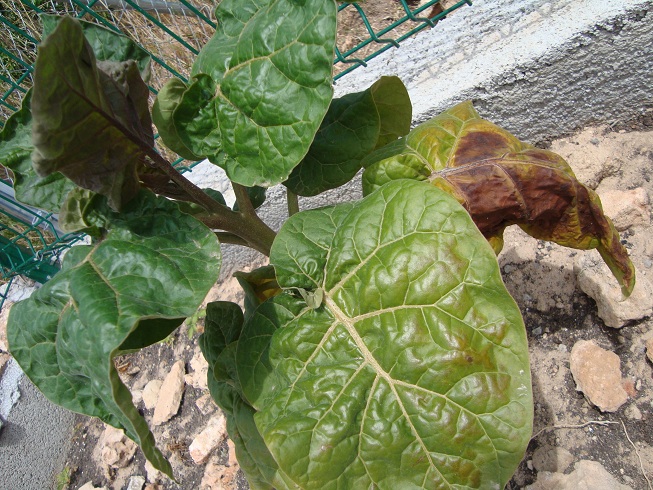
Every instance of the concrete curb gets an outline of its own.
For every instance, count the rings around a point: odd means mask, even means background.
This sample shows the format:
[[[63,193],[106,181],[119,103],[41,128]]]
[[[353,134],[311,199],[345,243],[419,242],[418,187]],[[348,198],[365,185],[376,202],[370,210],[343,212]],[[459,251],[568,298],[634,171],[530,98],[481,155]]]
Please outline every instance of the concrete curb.
[[[440,26],[413,39],[371,61],[369,67],[357,69],[352,76],[345,77],[335,86],[338,95],[366,88],[382,75],[398,75],[406,84],[414,106],[414,123],[423,122],[463,100],[472,99],[481,115],[504,127],[523,139],[532,142],[558,137],[589,124],[633,117],[639,114],[646,104],[653,104],[653,0],[626,0],[619,2],[607,0],[522,0],[518,2],[507,0],[475,0],[473,7],[458,10]]]

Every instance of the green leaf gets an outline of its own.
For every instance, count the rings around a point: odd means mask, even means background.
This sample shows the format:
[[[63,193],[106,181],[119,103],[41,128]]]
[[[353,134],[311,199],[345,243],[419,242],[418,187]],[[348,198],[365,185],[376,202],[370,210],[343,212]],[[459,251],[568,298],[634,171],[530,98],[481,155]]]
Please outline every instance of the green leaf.
[[[579,249],[597,249],[621,285],[624,294],[629,295],[635,284],[634,268],[611,220],[604,215],[598,195],[577,180],[572,170],[562,157],[552,152],[536,148],[520,141],[508,132],[480,118],[470,102],[464,102],[413,129],[405,138],[370,155],[364,161],[363,187],[366,194],[392,180],[404,178],[428,181],[456,197],[466,208],[479,228],[498,253],[502,249],[504,228],[515,223],[533,237],[556,242],[561,245]]]
[[[316,310],[305,306],[290,319],[280,317],[269,347],[269,374],[263,378],[263,391],[254,400],[239,369],[242,388],[258,411],[255,422],[274,459],[298,488],[338,488],[503,488],[520,462],[531,435],[533,409],[526,334],[518,308],[504,287],[495,255],[466,212],[451,195],[424,183],[405,180],[389,183],[354,206],[346,205],[343,211],[310,210],[293,216],[282,228],[270,254],[272,265],[282,264],[278,279],[281,287],[295,289],[301,278],[324,290],[324,304]],[[288,258],[292,243],[305,252]],[[238,355],[245,344],[241,335]]]
[[[252,187],[246,187],[245,189],[254,209],[257,209],[265,202],[267,189],[257,186]],[[239,211],[239,207],[237,202],[235,202],[233,208],[234,211]]]
[[[199,74],[194,77],[193,81],[183,93],[174,108],[172,124],[180,141],[180,145],[184,146],[192,153],[203,158],[210,154],[214,154],[211,160],[214,164],[219,164],[219,159],[223,157],[220,152],[222,141],[219,129],[215,125],[216,117],[214,100],[216,85],[209,75]]]
[[[145,421],[132,404],[130,392],[122,383],[114,366],[114,357],[161,341],[195,311],[217,278],[220,264],[220,249],[213,233],[200,222],[180,211],[175,203],[144,191],[125,207],[124,213],[106,216],[104,225],[111,228],[107,238],[95,246],[74,248],[66,255],[62,271],[26,300],[12,307],[7,328],[12,354],[33,383],[53,402],[73,411],[97,417],[109,424],[125,430],[127,435],[139,444],[148,460],[158,469],[171,476],[171,467],[157,448]]]
[[[164,144],[170,149],[185,159],[193,161],[201,160],[201,157],[192,152],[180,139],[174,124],[173,113],[180,102],[187,87],[184,82],[177,78],[172,78],[159,90],[152,109],[152,119]]]
[[[32,142],[31,89],[24,97],[21,109],[13,114],[6,122],[0,133],[0,164],[9,169],[13,175],[13,183],[16,199],[22,203],[53,212],[58,212],[61,207],[68,192],[76,186],[60,173],[56,172],[45,177],[38,176],[32,166],[32,153],[34,149]]]
[[[68,195],[62,206],[59,216],[59,225],[64,232],[78,232],[83,231],[94,236],[98,236],[102,233],[96,224],[91,222],[90,216],[98,207],[103,208],[105,203],[100,195],[88,190],[77,187],[75,187]]]
[[[192,70],[193,80],[174,112],[174,123],[180,137],[189,149],[223,168],[231,180],[248,187],[255,186],[268,187],[286,180],[291,171],[304,157],[332,98],[332,62],[335,42],[336,2],[321,0],[223,0],[216,9],[217,27],[215,34],[198,55]]]
[[[151,56],[146,50],[127,36],[123,34],[94,23],[78,19],[79,24],[87,41],[94,53],[97,60],[102,61],[116,61],[120,62],[131,60],[136,62],[143,80],[149,81],[151,70]],[[43,40],[52,33],[64,16],[47,14],[41,14],[39,17],[44,27],[42,36]]]
[[[341,186],[353,178],[361,167],[361,160],[373,150],[393,141],[409,132],[412,115],[412,108],[406,88],[398,77],[382,77],[365,91],[349,94],[333,100],[307,155],[293,171],[284,185],[297,195],[310,196]]]
[[[213,366],[216,362],[219,355],[229,344],[238,340],[244,320],[243,314],[241,308],[235,303],[224,301],[216,301],[208,304],[206,312],[204,333],[199,339],[200,346],[209,365]]]
[[[208,385],[213,398],[226,414],[229,435],[235,445],[238,461],[252,489],[286,488],[274,484],[277,473],[277,465],[265,445],[254,422],[253,416],[255,411],[242,397],[242,392],[236,369],[236,351],[243,328],[244,319],[240,307],[232,302],[211,302],[207,307],[205,330],[199,339],[200,348],[209,365],[208,374]],[[264,340],[270,340],[268,335]]]
[[[149,90],[141,78],[135,62],[101,61],[97,63],[91,47],[85,39],[79,22],[65,16],[40,46],[35,67],[32,101],[32,127],[34,148],[33,159],[34,170],[43,177],[59,171],[80,186],[108,197],[112,208],[119,210],[137,194],[140,187],[137,171],[148,151],[152,151],[154,140],[147,102]]]

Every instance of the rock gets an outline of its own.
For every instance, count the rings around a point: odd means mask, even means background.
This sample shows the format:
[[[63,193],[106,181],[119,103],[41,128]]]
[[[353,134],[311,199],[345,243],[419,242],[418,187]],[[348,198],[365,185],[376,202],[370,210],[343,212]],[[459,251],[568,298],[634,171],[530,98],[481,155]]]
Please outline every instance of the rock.
[[[126,437],[123,431],[107,425],[104,431],[98,441],[97,446],[100,450],[100,461],[105,467],[116,468],[122,468],[127,466],[133,457],[138,446],[132,441]]]
[[[144,490],[163,490],[163,488],[161,485],[154,483],[148,483],[144,488]]]
[[[146,408],[150,410],[154,409],[156,405],[162,383],[162,381],[156,379],[148,382],[143,389],[141,397]]]
[[[624,412],[624,415],[628,418],[632,420],[642,420],[643,416],[637,405],[633,403],[626,408]]]
[[[597,253],[585,252],[577,259],[574,266],[580,288],[589,296],[595,300],[598,310],[598,314],[607,326],[619,328],[632,321],[638,320],[653,314],[653,286],[644,274],[637,274],[635,287],[630,297],[626,298],[622,295],[619,285],[608,268]]]
[[[10,301],[6,300],[0,312],[0,351],[4,352],[8,352],[7,331],[7,325],[8,317],[10,309],[13,304]]]
[[[77,490],[107,490],[107,487],[103,486],[104,487],[95,487],[92,481],[88,481]]]
[[[234,443],[231,439],[227,439],[228,451],[228,465],[230,466],[234,466],[238,465],[238,460],[237,460],[235,444]]]
[[[209,422],[206,427],[192,442],[189,447],[189,452],[191,457],[196,464],[200,464],[205,463],[210,455],[220,444],[226,436],[226,418],[220,410]]]
[[[563,448],[545,445],[539,448],[534,452],[532,460],[533,467],[539,472],[543,471],[564,473],[572,463],[574,459],[573,455],[567,450]]]
[[[599,194],[605,214],[611,218],[616,229],[620,231],[624,231],[632,226],[646,226],[650,224],[649,202],[649,196],[644,188],[638,188],[624,191],[620,190],[608,190]]]
[[[193,357],[190,362],[190,367],[193,371],[192,374],[186,375],[186,383],[197,389],[204,391],[208,390],[207,380],[208,364],[201,352],[200,348],[196,348]]]
[[[142,396],[142,390],[133,390],[132,393],[132,403],[136,406],[140,404],[143,401]]]
[[[619,409],[628,399],[628,395],[623,388],[619,357],[614,353],[601,348],[592,341],[580,340],[573,346],[570,356],[570,368],[577,386],[577,391],[582,391],[592,404],[596,406],[602,411],[613,412]]]
[[[196,400],[195,404],[199,410],[203,415],[207,415],[215,410],[216,406],[212,399],[211,395],[207,393]]]
[[[575,470],[567,475],[561,473],[544,471],[539,473],[537,480],[533,485],[526,486],[524,490],[630,490],[634,490],[629,486],[622,484],[614,477],[598,462],[586,460],[581,460],[575,464]]]
[[[153,426],[160,425],[170,419],[178,412],[180,405],[184,389],[184,379],[185,369],[183,360],[179,360],[173,366],[161,385],[152,421]]]
[[[652,363],[653,361],[653,337],[646,341],[646,353],[648,358]]]
[[[625,379],[622,383],[622,385],[628,396],[632,398],[636,398],[637,396],[637,391],[635,386],[635,382],[631,379]]]
[[[235,487],[236,474],[237,474],[239,468],[237,465],[229,466],[220,465],[213,459],[205,466],[205,471],[200,484],[200,490],[227,490]]]
[[[129,482],[125,490],[143,490],[143,485],[144,487],[146,479],[142,476],[136,475],[138,476],[132,476],[129,480]]]

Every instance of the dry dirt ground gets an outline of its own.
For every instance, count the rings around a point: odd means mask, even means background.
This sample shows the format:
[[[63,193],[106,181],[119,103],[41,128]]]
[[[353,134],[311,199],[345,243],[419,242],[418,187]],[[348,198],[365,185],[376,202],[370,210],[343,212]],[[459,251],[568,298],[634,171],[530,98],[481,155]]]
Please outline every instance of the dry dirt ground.
[[[596,303],[580,289],[574,264],[589,252],[577,251],[532,239],[516,229],[508,229],[504,249],[499,258],[506,284],[520,307],[525,320],[529,340],[535,405],[534,435],[522,462],[507,489],[523,488],[537,480],[538,472],[546,469],[569,473],[580,460],[597,461],[619,482],[635,490],[650,488],[645,475],[653,479],[653,370],[645,352],[645,342],[653,336],[653,320],[646,318],[632,322],[619,329],[608,327],[598,315]],[[141,453],[137,450],[132,457],[112,467],[103,464],[99,439],[104,429],[101,423],[80,416],[73,437],[73,447],[67,458],[72,475],[69,488],[77,489],[90,480],[97,487],[125,489],[131,476],[141,475],[147,479],[150,489],[247,488],[247,484],[230,456],[230,446],[224,439],[206,464],[195,465],[189,453],[189,445],[219,409],[212,406],[202,414],[196,403],[205,393],[202,362],[198,357],[197,336],[203,325],[201,319],[193,326],[184,325],[173,337],[122,361],[123,378],[132,389],[142,413],[150,420],[153,411],[145,408],[140,394],[148,380],[164,378],[174,362],[182,358],[186,366],[186,386],[178,415],[154,430],[159,446],[173,463],[179,484],[147,473]],[[580,180],[592,186],[601,195],[613,189],[628,190],[643,188],[649,196],[653,196],[653,126],[650,112],[639,120],[606,127],[587,128],[572,136],[550,142],[550,148],[559,153],[571,164]],[[614,413],[601,412],[578,390],[570,369],[570,350],[580,339],[593,340],[603,348],[617,354],[629,400]],[[649,204],[646,217],[620,232],[636,266],[639,281],[653,281],[653,246]],[[227,280],[210,293],[211,298],[238,300],[241,296],[236,281]],[[614,281],[607,273],[604,281]]]

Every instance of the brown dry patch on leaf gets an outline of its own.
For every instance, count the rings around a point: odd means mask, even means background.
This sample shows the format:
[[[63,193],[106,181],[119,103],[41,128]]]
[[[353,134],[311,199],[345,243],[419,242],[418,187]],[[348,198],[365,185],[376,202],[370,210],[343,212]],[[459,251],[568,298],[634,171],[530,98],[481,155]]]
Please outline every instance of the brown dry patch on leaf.
[[[454,195],[468,211],[481,231],[498,253],[503,245],[503,231],[508,226],[516,224],[533,237],[577,249],[597,249],[621,285],[623,293],[629,295],[635,284],[634,268],[611,220],[604,215],[599,197],[595,192],[577,180],[571,168],[563,158],[552,152],[536,148],[520,141],[502,128],[480,118],[470,102],[464,102],[414,129],[390,157],[387,152],[374,162],[372,158],[365,162],[368,175],[366,182],[368,188],[399,177],[408,177],[429,180],[436,186]]]

